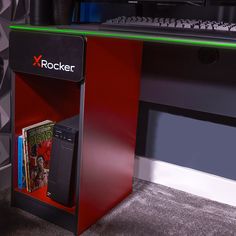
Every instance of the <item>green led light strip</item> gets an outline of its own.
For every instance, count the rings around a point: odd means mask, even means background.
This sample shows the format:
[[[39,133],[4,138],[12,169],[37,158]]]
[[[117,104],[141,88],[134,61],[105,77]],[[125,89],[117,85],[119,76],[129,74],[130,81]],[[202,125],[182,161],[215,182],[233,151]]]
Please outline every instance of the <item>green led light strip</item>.
[[[64,34],[78,35],[93,36],[97,36],[114,38],[127,39],[146,41],[158,42],[176,44],[192,45],[197,46],[203,46],[214,47],[227,48],[236,49],[236,40],[235,38],[235,43],[233,42],[226,42],[206,40],[193,39],[181,38],[177,38],[158,36],[141,35],[137,34],[125,33],[110,32],[98,31],[83,30],[73,29],[61,29],[50,27],[36,27],[24,25],[13,25],[9,27],[14,30],[36,31],[39,32],[57,33]]]

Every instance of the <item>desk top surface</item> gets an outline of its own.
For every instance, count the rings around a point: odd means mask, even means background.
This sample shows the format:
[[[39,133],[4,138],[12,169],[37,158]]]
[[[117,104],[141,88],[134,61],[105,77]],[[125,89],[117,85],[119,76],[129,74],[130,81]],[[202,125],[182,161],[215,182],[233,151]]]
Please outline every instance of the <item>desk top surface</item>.
[[[223,48],[236,49],[236,41],[227,41],[212,39],[202,39],[190,37],[189,38],[185,37],[177,36],[174,37],[170,36],[156,35],[136,33],[119,32],[103,31],[100,30],[96,27],[88,25],[83,25],[82,27],[73,29],[64,27],[49,26],[45,27],[28,25],[13,25],[9,27],[14,30],[42,32],[73,35],[82,36],[80,35],[87,36],[91,36],[111,38],[117,38],[129,40],[136,40],[148,42],[164,43],[173,44],[185,45],[210,47]]]

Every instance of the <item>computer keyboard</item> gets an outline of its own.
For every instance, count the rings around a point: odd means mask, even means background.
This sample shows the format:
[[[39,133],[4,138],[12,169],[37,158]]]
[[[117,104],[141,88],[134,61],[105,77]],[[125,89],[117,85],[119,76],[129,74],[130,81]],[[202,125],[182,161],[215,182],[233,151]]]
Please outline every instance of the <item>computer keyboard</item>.
[[[227,39],[236,40],[236,23],[219,22],[213,21],[209,21],[190,19],[161,18],[141,17],[134,16],[130,17],[121,16],[113,19],[108,20],[100,25],[100,30],[119,31],[123,31],[127,32],[155,34],[181,35],[186,37],[190,36],[190,37],[194,36],[214,38]]]

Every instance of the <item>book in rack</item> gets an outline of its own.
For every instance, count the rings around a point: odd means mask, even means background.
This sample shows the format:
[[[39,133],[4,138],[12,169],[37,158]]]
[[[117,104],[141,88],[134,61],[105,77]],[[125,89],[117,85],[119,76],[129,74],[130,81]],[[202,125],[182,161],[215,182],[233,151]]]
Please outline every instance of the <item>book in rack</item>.
[[[21,189],[25,188],[26,187],[25,170],[24,160],[23,151],[23,136],[21,135],[22,136],[18,136],[17,140],[18,150],[18,188]]]
[[[52,138],[54,122],[48,120],[43,121],[24,128],[22,129],[23,143],[23,151],[25,170],[26,185],[27,191],[31,192],[39,188],[46,186],[48,181],[49,166],[49,162],[52,144]]]

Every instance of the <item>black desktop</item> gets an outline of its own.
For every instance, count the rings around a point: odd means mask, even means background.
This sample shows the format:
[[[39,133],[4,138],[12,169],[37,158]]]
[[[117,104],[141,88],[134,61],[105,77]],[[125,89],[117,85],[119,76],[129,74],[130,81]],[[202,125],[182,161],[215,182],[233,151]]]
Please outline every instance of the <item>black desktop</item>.
[[[53,129],[53,136],[51,158],[50,165],[50,169],[48,181],[48,187],[47,196],[60,203],[67,206],[73,206],[74,202],[75,186],[75,167],[77,162],[78,142],[78,133],[79,115],[77,115],[66,119],[60,122],[56,123]]]

